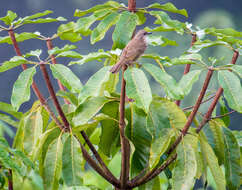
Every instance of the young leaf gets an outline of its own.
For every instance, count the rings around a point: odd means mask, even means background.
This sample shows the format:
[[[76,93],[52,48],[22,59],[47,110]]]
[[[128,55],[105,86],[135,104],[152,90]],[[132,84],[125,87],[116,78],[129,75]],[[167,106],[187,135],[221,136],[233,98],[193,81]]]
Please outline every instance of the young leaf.
[[[221,86],[224,90],[224,95],[228,103],[229,107],[241,113],[242,113],[242,88],[240,83],[240,79],[234,74],[232,72],[226,71],[219,71],[218,74],[218,81]]]
[[[62,168],[62,157],[63,151],[62,134],[49,145],[44,164],[44,181],[45,189],[48,190],[54,190],[58,189],[59,185],[59,180],[61,176]]]
[[[110,101],[110,100],[104,97],[94,97],[87,100],[78,106],[76,110],[73,119],[72,117],[72,122],[73,122],[75,126],[86,124],[96,113],[98,113],[105,104]]]
[[[153,8],[151,9],[155,8],[160,9],[174,13],[177,13],[185,16],[188,17],[187,11],[184,9],[178,10],[173,4],[169,2],[169,3],[162,4],[156,3],[154,3],[148,6],[147,8]]]
[[[208,143],[206,137],[205,138],[203,132],[200,132],[199,135],[199,139],[201,147],[201,152],[202,150],[203,157],[206,161],[207,164],[211,171],[213,177],[215,181],[217,189],[222,190],[226,190],[226,186],[225,177],[222,170],[219,166],[217,158],[213,151],[211,147]]]
[[[78,64],[81,65],[90,61],[95,61],[93,60],[100,61],[101,63],[103,57],[104,58],[109,58],[111,57],[110,53],[105,52],[101,49],[97,52],[90,53],[86,55],[82,55],[82,58],[80,60],[76,61],[72,61],[68,64],[70,65],[74,64]]]
[[[136,105],[140,108],[144,109],[146,113],[148,113],[150,102],[151,104],[152,99],[152,95],[148,80],[142,70],[135,68],[128,68],[125,72],[124,77],[126,81],[126,88],[127,88],[126,92],[128,97],[134,99]]]
[[[223,127],[224,141],[225,149],[224,153],[225,159],[224,167],[225,165],[225,173],[226,181],[228,189],[235,190],[239,189],[240,183],[241,172],[240,159],[240,148],[236,139],[232,132],[232,131],[227,128]]]
[[[189,143],[190,139],[186,136],[179,145],[177,149],[177,163],[174,169],[173,174],[172,181],[173,185],[173,189],[176,190],[191,189],[194,185],[195,181],[196,171],[197,165],[195,152],[190,142]]]
[[[15,110],[17,111],[21,105],[23,103],[29,100],[30,96],[30,87],[32,83],[34,74],[36,73],[36,71],[35,67],[32,67],[25,70],[20,74],[18,78],[14,84],[11,99],[11,103],[14,109]]]
[[[55,18],[41,18],[33,20],[27,20],[27,19],[23,21],[23,24],[30,24],[43,23],[58,22],[62,21],[66,21],[67,20],[63,17],[59,17]]]
[[[28,20],[30,20],[45,16],[49,14],[53,13],[53,11],[47,10],[46,11],[37,13],[29,16],[27,16],[22,19],[23,21]]]
[[[6,16],[5,17],[1,17],[0,20],[1,20],[7,25],[11,25],[13,21],[14,21],[17,16],[17,14],[11,11],[8,11]]]
[[[199,79],[199,76],[201,72],[201,70],[194,70],[192,71],[191,71],[185,75],[183,75],[183,76],[179,82],[178,85],[183,91],[184,92],[184,96],[188,95],[190,92],[194,83]]]
[[[62,170],[64,182],[69,186],[75,186],[82,185],[82,164],[83,160],[81,152],[80,144],[79,143],[72,134],[70,134],[64,143],[62,157]]]
[[[136,27],[138,18],[136,14],[126,11],[124,11],[120,16],[113,33],[112,37],[113,41],[113,45],[112,49],[117,49],[115,48],[123,49],[127,44],[130,40]]]
[[[91,35],[91,44],[93,44],[103,39],[106,33],[112,25],[116,24],[118,20],[120,15],[118,13],[114,12],[110,14],[105,17],[104,18],[93,31]]]
[[[146,21],[146,17],[144,13],[144,12],[137,11],[135,14],[136,14],[138,18],[137,23],[137,25],[143,25]]]
[[[61,64],[51,64],[50,67],[52,71],[53,75],[56,79],[60,80],[61,83],[69,90],[74,93],[78,93],[80,92],[82,88],[82,84],[78,77],[67,67]]]
[[[21,42],[29,39],[37,39],[39,38],[39,34],[36,32],[37,33],[32,33],[24,32],[19,34],[15,33],[15,37],[17,42]],[[4,37],[0,37],[0,43],[5,43],[12,44],[11,38],[8,36]]]
[[[83,87],[78,97],[79,103],[83,102],[87,98],[91,96],[97,97],[98,96],[103,96],[105,90],[106,82],[108,82],[111,74],[109,70],[110,70],[111,67],[110,66],[106,66],[101,69],[93,75],[91,77]]]
[[[48,50],[49,55],[53,55],[62,53],[76,48],[76,46],[74,45],[67,45],[69,44],[65,45],[65,46],[61,48],[57,47],[52,48],[54,49]]]
[[[161,84],[161,85],[164,89],[166,93],[170,98],[178,100],[183,98],[184,96],[183,91],[177,84],[174,78],[166,73],[156,66],[151,64],[143,64],[143,68],[149,72],[154,78],[157,82]]]
[[[26,55],[22,55],[26,58],[31,57],[35,57],[39,58],[42,53],[42,50],[40,49],[36,49],[38,50],[30,51],[31,52],[24,54]]]

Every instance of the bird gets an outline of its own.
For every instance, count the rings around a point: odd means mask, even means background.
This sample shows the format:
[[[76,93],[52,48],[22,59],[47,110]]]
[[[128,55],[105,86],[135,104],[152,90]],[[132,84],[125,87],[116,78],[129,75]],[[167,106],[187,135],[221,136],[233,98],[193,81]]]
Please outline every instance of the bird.
[[[139,30],[132,40],[130,40],[123,50],[120,57],[119,61],[110,69],[110,73],[111,72],[114,74],[119,72],[123,65],[131,65],[144,53],[147,47],[147,38],[146,40],[147,35],[151,34],[151,32],[148,32],[144,30]]]

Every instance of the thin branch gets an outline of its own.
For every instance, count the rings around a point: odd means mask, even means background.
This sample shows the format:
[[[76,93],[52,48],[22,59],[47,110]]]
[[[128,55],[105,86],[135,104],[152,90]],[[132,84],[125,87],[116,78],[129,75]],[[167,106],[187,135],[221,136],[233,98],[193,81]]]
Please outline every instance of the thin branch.
[[[190,47],[194,46],[193,45],[197,40],[197,35],[194,33],[192,33],[192,39]],[[183,75],[186,75],[190,70],[191,64],[186,64],[186,66],[185,66]],[[174,102],[178,105],[176,106],[180,106],[181,100],[178,100]]]
[[[128,10],[131,12],[136,12],[136,0],[129,0],[128,3]]]
[[[48,50],[54,49],[53,48],[52,40],[49,38],[47,38],[46,43]],[[61,89],[59,90],[65,91],[66,90],[62,83],[61,84],[60,80],[57,80],[59,88]],[[52,64],[57,64],[57,63],[56,59],[54,55],[49,56],[51,57]],[[70,104],[70,102],[66,99],[64,97],[64,101],[66,104]]]
[[[221,118],[229,115],[235,112],[235,110],[231,110],[233,111],[228,112],[225,114],[220,115],[213,117],[210,118],[210,121],[212,119]]]
[[[63,129],[63,125],[58,119],[48,105],[45,100],[44,97],[39,90],[35,82],[33,80],[32,87],[35,93],[39,100],[46,110],[50,115],[57,125],[61,130]],[[10,37],[13,44],[13,46],[17,55],[19,56],[23,56],[22,55],[17,42],[15,36],[14,32],[13,30],[9,30],[8,33]],[[27,66],[24,64],[22,64],[22,66],[23,70],[27,69]]]
[[[8,190],[13,190],[13,184],[12,175],[12,171],[10,168],[8,171]]]
[[[205,103],[209,101],[215,97],[215,95],[212,96],[201,102],[201,104]],[[195,106],[188,106],[190,107],[186,107],[181,110],[185,111],[193,108]]]

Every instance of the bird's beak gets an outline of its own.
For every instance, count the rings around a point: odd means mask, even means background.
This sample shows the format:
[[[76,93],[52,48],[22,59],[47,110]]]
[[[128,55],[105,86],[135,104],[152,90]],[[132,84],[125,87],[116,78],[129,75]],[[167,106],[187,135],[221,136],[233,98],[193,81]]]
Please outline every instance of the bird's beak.
[[[147,36],[148,35],[152,34],[152,32],[147,32]]]

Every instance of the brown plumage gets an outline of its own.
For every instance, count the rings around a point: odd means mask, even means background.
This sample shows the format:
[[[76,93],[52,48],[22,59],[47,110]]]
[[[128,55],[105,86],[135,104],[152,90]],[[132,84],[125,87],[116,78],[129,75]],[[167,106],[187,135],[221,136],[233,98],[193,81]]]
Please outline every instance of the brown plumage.
[[[143,54],[147,47],[146,36],[148,34],[152,34],[144,30],[140,30],[134,37],[126,46],[123,50],[119,60],[110,70],[110,72],[115,73],[119,72],[119,71],[123,65],[130,65],[134,62]]]

